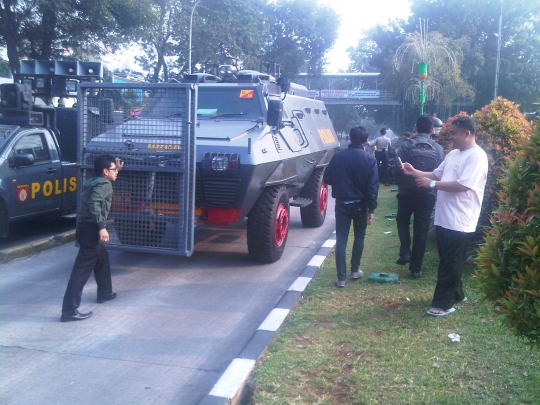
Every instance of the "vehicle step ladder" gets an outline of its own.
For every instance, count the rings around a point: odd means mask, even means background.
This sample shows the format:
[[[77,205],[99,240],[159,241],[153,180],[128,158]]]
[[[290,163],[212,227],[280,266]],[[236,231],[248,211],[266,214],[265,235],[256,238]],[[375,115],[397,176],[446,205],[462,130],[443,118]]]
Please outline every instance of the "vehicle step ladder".
[[[313,200],[312,199],[304,198],[298,198],[293,200],[288,204],[291,206],[299,207],[303,208],[307,206],[313,202]]]

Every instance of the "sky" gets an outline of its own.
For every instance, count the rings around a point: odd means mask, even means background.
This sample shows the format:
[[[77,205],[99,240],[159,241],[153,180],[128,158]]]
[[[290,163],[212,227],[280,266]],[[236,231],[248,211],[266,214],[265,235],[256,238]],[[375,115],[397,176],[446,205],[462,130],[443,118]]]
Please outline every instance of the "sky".
[[[389,19],[406,18],[410,15],[410,0],[319,0],[319,4],[324,4],[332,7],[341,18],[341,24],[339,30],[339,35],[335,45],[326,57],[329,62],[327,66],[327,72],[337,72],[341,70],[346,71],[350,62],[346,49],[352,46],[356,47],[361,36],[364,31],[378,24],[385,24]]]

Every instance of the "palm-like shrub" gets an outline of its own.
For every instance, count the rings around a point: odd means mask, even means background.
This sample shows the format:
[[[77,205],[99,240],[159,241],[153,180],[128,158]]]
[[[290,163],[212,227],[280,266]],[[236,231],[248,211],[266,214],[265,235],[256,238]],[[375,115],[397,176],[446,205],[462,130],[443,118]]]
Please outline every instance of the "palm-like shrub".
[[[540,174],[540,127],[524,144],[513,157],[509,158],[504,177],[500,183],[502,188],[498,193],[499,205],[491,217],[491,228],[486,232],[485,243],[479,247],[479,253],[476,259],[477,269],[474,276],[485,299],[493,302],[509,327],[513,329],[518,336],[537,348],[540,348]]]

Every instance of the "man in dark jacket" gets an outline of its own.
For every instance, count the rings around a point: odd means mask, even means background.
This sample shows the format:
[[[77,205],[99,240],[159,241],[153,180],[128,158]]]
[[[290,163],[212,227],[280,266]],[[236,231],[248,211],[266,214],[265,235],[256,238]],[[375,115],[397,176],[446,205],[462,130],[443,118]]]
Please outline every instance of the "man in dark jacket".
[[[379,184],[377,162],[374,156],[363,150],[369,135],[368,131],[362,126],[357,126],[352,128],[349,135],[350,143],[347,149],[341,150],[334,155],[325,171],[323,180],[327,184],[332,186],[332,195],[336,200],[335,210],[336,228],[336,259],[337,279],[335,283],[337,287],[344,287],[347,274],[346,255],[346,249],[351,221],[353,222],[354,236],[350,271],[352,280],[362,278],[363,272],[359,269],[362,256],[367,225],[372,224],[374,219],[374,210],[376,209]]]
[[[431,218],[436,198],[436,191],[428,188],[418,188],[412,177],[401,174],[398,181],[398,207],[396,220],[400,246],[399,257],[395,263],[404,265],[410,262],[409,269],[413,280],[421,277],[421,268],[425,251]],[[430,149],[430,144],[432,149],[426,152],[432,161],[432,167],[428,167],[426,171],[433,170],[440,165],[444,158],[444,152],[441,146],[429,138],[433,131],[433,122],[430,116],[422,116],[417,119],[416,127],[417,133],[412,139],[402,143],[397,155],[404,162],[408,162],[415,165],[412,161],[411,150],[417,145]],[[414,213],[412,249],[411,248],[410,221]]]
[[[109,155],[99,155],[94,162],[94,166],[96,177],[86,181],[81,195],[82,199],[77,223],[76,238],[80,245],[80,249],[72,270],[63,301],[61,321],[64,322],[84,320],[90,317],[93,312],[81,313],[76,309],[80,306],[82,291],[93,270],[97,285],[97,303],[103,303],[116,297],[116,293],[112,293],[112,285],[108,252],[104,245],[109,242],[109,235],[105,225],[111,207],[113,191],[111,182],[116,180],[118,173],[122,168],[123,164],[119,159]]]

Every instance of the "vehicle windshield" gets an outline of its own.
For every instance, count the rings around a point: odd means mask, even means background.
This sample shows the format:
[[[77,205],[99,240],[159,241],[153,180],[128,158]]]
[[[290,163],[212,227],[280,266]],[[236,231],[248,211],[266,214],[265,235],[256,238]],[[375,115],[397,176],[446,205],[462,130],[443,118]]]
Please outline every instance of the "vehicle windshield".
[[[234,117],[239,117],[258,118],[263,116],[259,100],[259,96],[256,90],[252,88],[207,86],[199,86],[198,97],[197,114],[199,118]],[[139,116],[145,118],[180,118],[186,109],[183,103],[185,99],[185,89],[159,89],[157,92],[141,110]],[[136,95],[142,99],[144,94]]]
[[[239,117],[258,118],[263,116],[257,91],[253,88],[231,87],[205,86],[199,86],[198,99],[197,114],[199,118],[234,117]]]
[[[162,89],[157,90],[154,96],[150,94],[145,93],[141,90],[137,89],[134,95],[142,100],[148,96],[152,97],[151,98],[146,106],[141,109],[140,114],[133,114],[142,117],[149,118],[182,117],[182,112],[186,110],[185,101],[186,100],[185,89],[177,88]]]

